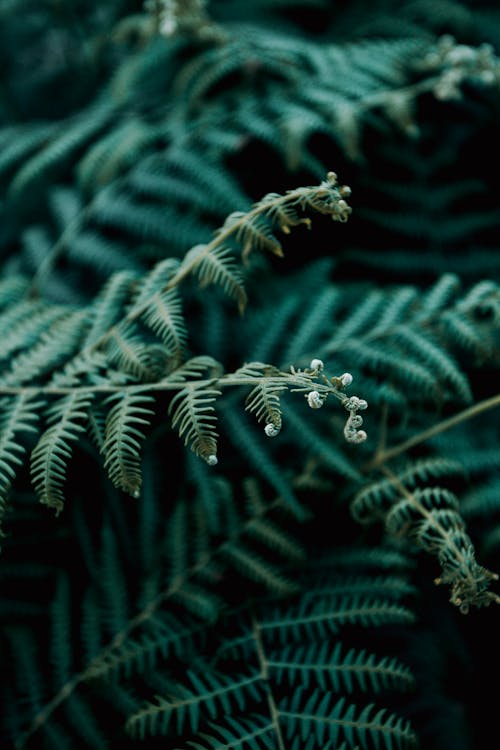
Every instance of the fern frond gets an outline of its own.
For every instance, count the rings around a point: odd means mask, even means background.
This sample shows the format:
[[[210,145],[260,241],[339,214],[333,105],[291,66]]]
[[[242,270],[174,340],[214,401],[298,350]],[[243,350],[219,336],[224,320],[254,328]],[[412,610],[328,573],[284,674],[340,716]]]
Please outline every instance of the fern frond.
[[[347,624],[357,624],[365,627],[376,626],[389,623],[410,623],[415,619],[410,610],[402,604],[379,598],[370,599],[363,595],[355,596],[344,595],[337,598],[324,597],[311,602],[306,600],[297,608],[277,612],[265,618],[258,626],[270,639],[284,641],[288,636],[300,641],[305,637],[314,640],[318,638],[326,638],[331,634],[336,634],[340,626]]]
[[[79,148],[107,124],[113,115],[115,109],[107,103],[100,102],[74,118],[72,122],[57,129],[52,141],[29,159],[18,171],[12,180],[9,192],[14,199],[24,192],[33,184],[41,180],[49,173],[62,167],[67,159]]]
[[[126,730],[133,735],[143,739],[148,735],[167,734],[171,724],[175,724],[176,731],[182,734],[187,724],[192,732],[196,732],[204,712],[213,720],[222,712],[230,713],[234,702],[242,711],[248,699],[258,700],[260,696],[259,684],[259,674],[229,677],[213,672],[206,672],[201,675],[189,670],[186,676],[191,684],[185,685],[179,683],[173,686],[168,699],[156,695],[156,703],[150,703],[127,720]]]
[[[36,425],[39,418],[39,413],[44,405],[43,401],[37,400],[31,395],[25,393],[9,398],[3,398],[0,402],[0,519],[2,519],[5,512],[6,500],[9,490],[16,476],[18,468],[23,465],[23,457],[26,451],[25,447],[19,442],[19,435],[25,433],[34,434],[38,431]],[[4,533],[0,530],[0,536]]]
[[[180,658],[184,652],[193,653],[202,636],[206,633],[206,625],[195,622],[183,612],[182,621],[170,613],[162,613],[148,618],[147,627],[135,636],[122,639],[97,652],[89,662],[85,673],[88,680],[96,678],[118,678],[123,674],[127,679],[136,674],[142,674],[150,670],[156,670],[159,663],[175,657]]]
[[[199,384],[195,382],[186,384],[174,397],[170,404],[168,412],[172,419],[172,427],[178,431],[180,437],[184,439],[184,444],[189,446],[196,454],[203,458],[211,465],[216,462],[217,445],[216,441],[218,436],[215,427],[215,417],[213,404],[222,392],[215,387],[216,381],[212,380]]]
[[[219,285],[225,292],[237,302],[240,311],[244,310],[247,300],[247,296],[243,286],[243,276],[235,261],[232,249],[222,246],[209,251],[207,245],[196,245],[186,255],[179,271],[183,274],[183,266],[189,270],[193,265],[203,287],[212,284]]]
[[[267,376],[265,380],[263,379],[251,390],[246,399],[246,404],[245,408],[256,416],[258,422],[266,421],[265,422],[274,426],[276,430],[280,430],[282,421],[281,416],[281,411],[279,394],[287,389],[287,385],[282,380],[278,379],[274,382],[269,378],[274,372],[279,373],[279,370],[258,362],[253,362],[237,370],[235,374],[236,376],[260,378],[263,374]]]
[[[286,577],[244,545],[239,539],[236,545],[228,541],[223,545],[222,552],[224,558],[230,561],[236,570],[240,571],[248,578],[260,584],[264,584],[269,589],[281,595],[287,595],[294,593],[298,590],[297,584]]]
[[[97,296],[92,307],[92,316],[90,328],[84,343],[84,347],[92,346],[97,341],[113,326],[120,320],[123,315],[124,308],[130,296],[133,286],[136,281],[136,275],[128,271],[122,271],[112,275],[105,286]]]
[[[130,377],[136,382],[153,382],[161,379],[170,372],[173,366],[173,358],[165,347],[158,343],[145,342],[144,338],[133,324],[113,326],[110,335],[106,338],[107,348],[107,354],[109,362],[120,371]]]
[[[63,485],[66,475],[67,465],[72,455],[72,443],[76,443],[79,437],[85,430],[85,423],[92,400],[92,394],[76,392],[62,398],[49,408],[47,415],[49,427],[41,436],[31,455],[31,473],[32,481],[41,503],[53,508],[58,515],[64,507]]]
[[[101,625],[106,627],[109,632],[115,634],[120,632],[127,624],[129,619],[128,615],[129,599],[126,582],[123,575],[124,569],[123,563],[120,558],[121,552],[115,535],[108,524],[104,524],[101,535],[98,588],[101,600],[99,618]]]
[[[279,706],[280,716],[284,719],[287,735],[290,739],[298,733],[304,742],[313,733],[319,745],[327,739],[335,745],[338,741],[345,738],[351,746],[358,742],[365,747],[370,742],[376,747],[386,750],[413,748],[417,747],[417,739],[408,722],[394,714],[387,714],[386,709],[377,709],[372,703],[360,710],[354,705],[346,703],[344,697],[336,701],[332,694],[314,691],[309,695],[299,689],[292,698],[285,698]]]
[[[145,438],[144,427],[150,425],[150,418],[155,412],[148,407],[154,403],[154,398],[145,394],[135,394],[125,391],[106,399],[105,407],[110,407],[106,420],[103,444],[101,450],[104,457],[104,465],[113,484],[118,488],[135,497],[139,497],[142,480],[140,461],[140,451]]]
[[[5,329],[0,356],[0,361],[7,360],[19,349],[32,347],[39,339],[42,333],[54,323],[64,317],[64,309],[56,306],[44,307],[35,303],[20,303],[11,307],[1,315],[1,324]]]
[[[225,422],[229,429],[229,438],[240,450],[243,445],[246,460],[253,466],[260,476],[267,480],[282,499],[286,508],[298,519],[303,519],[307,518],[307,512],[301,504],[280,467],[263,447],[262,443],[248,427],[236,410],[230,407],[228,398],[219,405]]]
[[[10,363],[10,368],[0,379],[1,384],[9,386],[16,386],[36,380],[45,375],[49,374],[56,368],[60,367],[75,354],[86,332],[88,325],[88,312],[84,310],[58,316],[49,328],[44,330],[31,347],[16,356]]]
[[[224,725],[208,722],[212,733],[200,732],[195,740],[187,740],[186,745],[197,750],[223,750],[227,748],[237,748],[243,750],[272,750],[275,746],[275,732],[273,722],[266,717],[254,713],[250,716],[235,718],[231,716],[226,717]]]
[[[395,688],[404,691],[414,686],[414,679],[410,669],[394,658],[376,656],[363,650],[359,651],[351,648],[346,653],[341,643],[337,643],[333,649],[326,643],[315,643],[307,645],[289,646],[278,652],[272,652],[269,657],[269,666],[278,684],[286,683],[292,685],[299,683],[302,688],[309,689],[311,684],[325,690],[331,690],[336,693],[345,692],[350,693],[356,690],[380,692],[385,689]]]
[[[466,613],[470,606],[486,606],[499,599],[497,595],[488,590],[490,583],[498,577],[477,563],[473,547],[465,529],[465,524],[459,512],[459,501],[453,493],[443,487],[416,487],[410,491],[405,485],[405,479],[414,486],[416,474],[410,471],[400,478],[388,469],[384,469],[389,479],[360,491],[353,501],[352,508],[355,518],[363,522],[378,519],[383,520],[389,533],[399,537],[408,536],[421,548],[437,556],[443,572],[435,583],[445,582],[451,585],[450,601]],[[432,470],[447,470],[446,463],[436,462]]]

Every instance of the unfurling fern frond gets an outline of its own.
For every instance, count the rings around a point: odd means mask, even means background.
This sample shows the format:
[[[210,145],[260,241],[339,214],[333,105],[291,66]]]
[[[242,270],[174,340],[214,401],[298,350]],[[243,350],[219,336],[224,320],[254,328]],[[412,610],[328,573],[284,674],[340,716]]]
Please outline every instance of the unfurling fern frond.
[[[145,394],[133,394],[126,391],[108,399],[104,404],[111,407],[106,419],[104,441],[101,450],[104,456],[104,465],[113,484],[120,489],[135,497],[139,497],[142,480],[140,465],[140,451],[145,438],[143,428],[151,423],[149,418],[155,413],[148,406],[154,403],[154,398]]]
[[[85,423],[92,400],[92,394],[77,391],[60,399],[47,410],[48,429],[43,433],[31,454],[31,471],[32,481],[41,503],[54,508],[57,514],[64,508],[64,497],[62,488],[66,477],[67,465],[72,457],[72,443],[76,443],[79,437],[85,430]]]
[[[497,580],[498,576],[479,565],[476,560],[473,545],[465,529],[465,523],[459,511],[458,497],[444,487],[414,487],[419,469],[414,472],[410,470],[398,475],[384,467],[388,480],[367,485],[355,496],[351,507],[353,515],[359,522],[367,523],[378,518],[383,521],[388,532],[397,537],[408,537],[422,549],[437,557],[442,571],[436,582],[449,584],[451,588],[450,601],[466,613],[471,606],[486,606],[494,602],[500,602],[500,597],[488,590],[492,580]],[[439,460],[436,464],[437,471],[447,472],[447,462],[441,465]]]

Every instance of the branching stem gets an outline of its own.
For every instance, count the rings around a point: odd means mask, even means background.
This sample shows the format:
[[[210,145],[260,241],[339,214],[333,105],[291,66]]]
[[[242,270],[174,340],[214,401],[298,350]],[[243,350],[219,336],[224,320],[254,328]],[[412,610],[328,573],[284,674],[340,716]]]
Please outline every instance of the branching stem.
[[[422,443],[454,427],[459,424],[475,417],[489,410],[500,406],[500,393],[494,396],[479,402],[469,407],[447,419],[443,420],[420,432],[399,444],[384,450],[378,450],[370,461],[364,465],[363,470],[367,472],[378,468],[384,471],[384,464],[388,461],[403,453],[417,445]]]

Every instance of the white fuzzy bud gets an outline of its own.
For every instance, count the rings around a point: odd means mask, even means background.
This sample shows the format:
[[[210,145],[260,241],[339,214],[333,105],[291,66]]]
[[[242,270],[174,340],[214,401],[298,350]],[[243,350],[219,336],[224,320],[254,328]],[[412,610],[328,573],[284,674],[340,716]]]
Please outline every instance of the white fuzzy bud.
[[[218,464],[218,460],[216,455],[214,454],[212,454],[207,457],[206,458],[206,463],[210,466],[214,466]]]
[[[352,384],[353,380],[353,378],[352,374],[346,372],[340,376],[340,379],[342,386],[346,387]]]
[[[321,408],[323,405],[323,400],[321,396],[318,391],[311,391],[307,396],[308,405],[312,408],[315,409]]]
[[[367,433],[363,430],[358,430],[353,437],[352,442],[357,443],[357,444],[366,441],[367,437]]]
[[[280,429],[273,424],[271,423],[267,423],[269,424],[266,424],[264,429],[265,433],[268,437],[274,437],[278,435],[280,431]]]
[[[364,410],[369,406],[366,400],[358,398],[357,396],[352,396],[343,402],[344,407],[349,411],[353,411]]]
[[[310,369],[312,370],[316,370],[320,372],[324,370],[324,364],[322,360],[316,358],[311,361],[310,365]]]
[[[353,413],[350,417],[348,421],[348,422],[352,427],[356,429],[362,426],[363,422],[363,418],[359,415],[355,413]]]
[[[177,23],[173,18],[166,16],[160,21],[159,31],[162,36],[169,37],[173,36],[177,30]]]

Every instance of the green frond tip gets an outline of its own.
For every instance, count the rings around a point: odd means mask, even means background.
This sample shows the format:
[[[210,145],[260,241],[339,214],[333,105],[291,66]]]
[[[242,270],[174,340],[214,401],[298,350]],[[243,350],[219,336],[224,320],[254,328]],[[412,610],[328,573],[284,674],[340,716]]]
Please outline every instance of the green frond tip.
[[[265,250],[280,257],[284,255],[281,243],[274,233],[278,230],[288,235],[292,228],[300,224],[310,225],[310,219],[298,213],[309,211],[330,215],[334,221],[346,222],[352,210],[345,199],[352,193],[348,186],[337,186],[337,175],[333,172],[329,172],[326,179],[317,186],[303,187],[288,191],[283,195],[268,193],[247,212],[237,211],[230,214],[211,242],[194,246],[189,250],[169,285],[175,285],[184,277],[194,271],[203,285],[214,284],[221,286],[225,292],[236,300],[241,313],[245,309],[247,298],[242,275],[235,262],[234,253],[236,248],[240,249],[244,262],[253,250]]]
[[[441,575],[435,579],[436,584],[447,583],[451,589],[450,602],[459,608],[461,612],[467,613],[471,606],[479,607],[487,606],[493,602],[500,603],[500,596],[488,590],[492,581],[498,580],[498,575],[484,568],[476,561],[474,548],[465,528],[465,523],[460,513],[459,499],[448,489],[437,486],[414,486],[419,480],[424,481],[430,476],[438,476],[443,473],[456,473],[456,466],[453,462],[427,459],[409,466],[397,475],[385,467],[386,479],[368,484],[354,498],[351,508],[354,518],[363,524],[378,520],[384,522],[387,532],[397,538],[407,537],[421,549],[436,557],[441,567]]]

